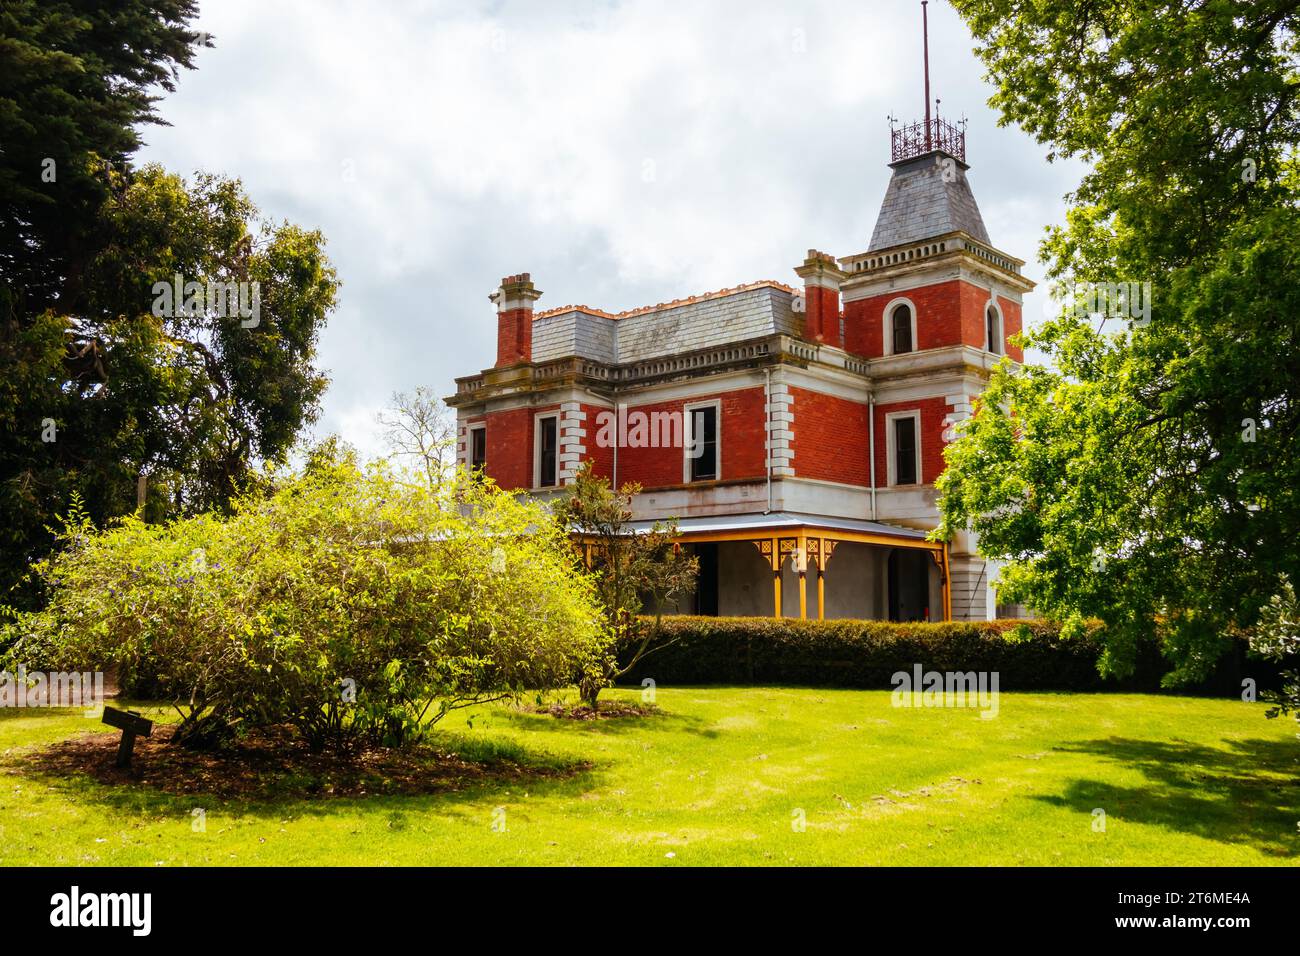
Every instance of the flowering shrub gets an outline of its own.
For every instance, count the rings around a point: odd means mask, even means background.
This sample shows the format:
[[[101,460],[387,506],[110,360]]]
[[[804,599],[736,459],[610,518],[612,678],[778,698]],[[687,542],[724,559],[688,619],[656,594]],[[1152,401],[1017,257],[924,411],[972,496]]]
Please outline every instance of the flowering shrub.
[[[51,592],[50,605],[8,624],[12,660],[67,670],[118,666],[127,674],[147,674],[183,716],[176,738],[193,746],[217,746],[244,728],[291,723],[314,748],[372,742],[397,745],[417,738],[449,710],[482,700],[568,684],[604,650],[590,580],[578,571],[565,535],[543,508],[481,483],[458,479],[438,490],[402,481],[385,469],[330,461],[310,468],[270,496],[239,500],[230,516],[207,514],[163,524],[147,524],[132,516],[101,532],[75,512],[65,524],[63,549],[36,568]]]

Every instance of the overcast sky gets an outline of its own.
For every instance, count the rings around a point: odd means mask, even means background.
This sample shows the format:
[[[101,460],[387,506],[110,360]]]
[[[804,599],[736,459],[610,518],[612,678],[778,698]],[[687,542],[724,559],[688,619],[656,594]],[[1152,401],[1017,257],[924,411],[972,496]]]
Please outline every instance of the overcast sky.
[[[841,256],[865,251],[888,179],[888,114],[910,121],[923,113],[920,6],[917,0],[677,2],[345,2],[341,0],[205,0],[198,25],[215,39],[159,107],[170,127],[148,129],[140,158],[188,175],[200,169],[237,176],[266,215],[322,230],[343,284],[338,308],[321,337],[320,362],[332,378],[317,433],[338,432],[368,454],[381,448],[375,415],[394,391],[426,385],[450,395],[454,377],[477,372],[495,359],[495,320],[487,296],[505,275],[528,271],[543,294],[538,309],[576,302],[616,311],[765,278],[799,284],[793,270],[811,246]],[[1064,218],[1063,194],[1077,183],[1079,166],[1045,161],[1045,150],[1015,127],[999,128],[968,31],[951,7],[930,3],[932,93],[946,116],[968,116],[969,179],[995,246],[1027,261],[1026,274],[1041,281],[1036,249],[1045,227]],[[1030,321],[1043,313],[1037,292],[1025,307]]]

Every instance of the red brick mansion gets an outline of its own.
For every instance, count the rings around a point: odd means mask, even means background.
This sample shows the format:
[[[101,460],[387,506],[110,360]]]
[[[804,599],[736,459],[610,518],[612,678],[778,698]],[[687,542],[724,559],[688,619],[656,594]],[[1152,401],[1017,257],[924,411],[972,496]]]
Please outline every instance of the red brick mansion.
[[[867,251],[837,257],[813,250],[794,269],[802,288],[764,280],[616,314],[579,304],[535,312],[540,293],[527,273],[507,277],[492,296],[498,315],[497,356],[491,369],[457,379],[458,459],[484,471],[502,487],[548,497],[564,487],[584,460],[618,485],[637,481],[636,517],[646,523],[668,516],[679,518],[680,541],[700,557],[699,586],[680,609],[686,613],[906,620],[978,619],[995,616],[990,583],[996,574],[964,534],[944,544],[925,540],[938,521],[934,486],[953,424],[968,416],[996,361],[1023,357],[1007,340],[1021,330],[1021,297],[1035,285],[1021,274],[1022,262],[992,245],[966,177],[964,130],[930,118],[893,131],[892,173]]]

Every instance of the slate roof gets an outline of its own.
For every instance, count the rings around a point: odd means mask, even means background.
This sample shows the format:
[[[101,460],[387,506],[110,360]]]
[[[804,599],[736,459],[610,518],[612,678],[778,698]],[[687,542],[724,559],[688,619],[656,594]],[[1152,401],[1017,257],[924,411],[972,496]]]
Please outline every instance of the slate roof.
[[[780,333],[798,336],[802,319],[793,309],[794,289],[776,282],[765,281],[616,314],[604,312],[584,306],[567,306],[538,313],[534,319],[532,344],[533,362],[542,362],[577,355],[612,364],[621,364],[719,346]]]
[[[938,152],[895,164],[868,249],[872,251],[931,238],[960,230],[988,245],[992,244],[966,177],[965,164]],[[950,181],[944,181],[945,167],[951,170]]]

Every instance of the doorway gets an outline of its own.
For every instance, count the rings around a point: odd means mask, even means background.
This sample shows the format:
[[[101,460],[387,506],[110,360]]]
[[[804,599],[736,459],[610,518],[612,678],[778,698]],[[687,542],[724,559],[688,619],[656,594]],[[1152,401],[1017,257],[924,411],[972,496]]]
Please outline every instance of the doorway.
[[[887,564],[889,621],[920,621],[932,619],[929,604],[929,556],[925,551],[895,548],[890,553]]]

